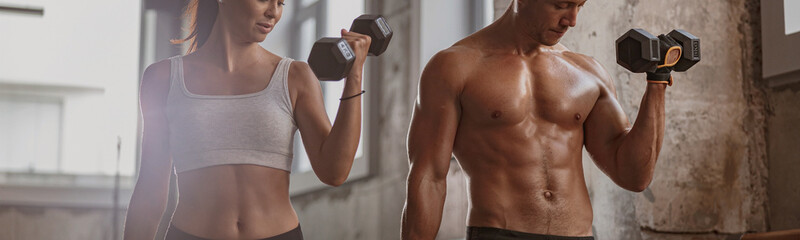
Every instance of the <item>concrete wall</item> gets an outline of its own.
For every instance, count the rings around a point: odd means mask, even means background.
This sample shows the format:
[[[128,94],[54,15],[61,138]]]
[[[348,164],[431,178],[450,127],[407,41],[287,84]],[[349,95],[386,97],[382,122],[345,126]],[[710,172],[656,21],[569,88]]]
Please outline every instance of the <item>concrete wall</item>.
[[[703,61],[688,72],[675,74],[676,84],[667,91],[667,128],[656,174],[648,191],[634,196],[630,193],[608,196],[599,196],[610,188],[620,192],[603,178],[594,178],[595,182],[590,183],[598,198],[623,198],[618,203],[634,203],[636,208],[630,209],[628,204],[609,208],[598,204],[598,216],[608,216],[612,212],[634,214],[636,224],[631,229],[620,233],[626,236],[641,229],[643,239],[665,238],[664,234],[680,233],[684,238],[694,238],[716,233],[727,234],[766,230],[766,155],[764,131],[765,111],[763,95],[753,87],[755,81],[752,67],[745,59],[753,58],[751,43],[754,36],[747,25],[749,14],[743,1],[660,1],[656,2],[626,1],[605,1],[604,4],[590,4],[582,17],[595,24],[582,24],[565,43],[574,50],[596,56],[616,79],[619,99],[630,119],[634,122],[645,84],[643,74],[631,74],[614,63],[613,40],[631,27],[642,27],[654,33],[665,33],[674,28],[681,28],[701,36],[703,43]],[[601,227],[602,218],[597,218],[598,237],[613,239],[616,233],[604,231],[610,226]]]
[[[655,34],[668,32],[673,28],[681,28],[700,36],[703,42],[703,61],[688,72],[675,74],[676,83],[666,94],[666,133],[655,176],[649,189],[641,194],[635,194],[619,189],[595,168],[590,166],[591,181],[587,183],[591,189],[596,212],[595,225],[599,239],[658,239],[670,237],[687,238],[714,238],[719,235],[766,230],[766,155],[764,131],[765,109],[762,93],[753,86],[756,80],[753,67],[746,59],[753,58],[752,43],[754,36],[748,24],[750,14],[744,1],[661,1],[655,2],[631,1],[604,1],[603,4],[589,2],[579,17],[579,26],[562,42],[573,50],[593,56],[601,62],[615,79],[619,100],[631,120],[635,121],[645,84],[643,74],[631,74],[615,64],[614,40],[630,28],[641,27]]]
[[[665,33],[674,28],[685,29],[702,38],[703,61],[688,72],[675,74],[676,84],[667,91],[666,119],[667,129],[654,180],[649,189],[639,194],[626,191],[618,187],[596,168],[588,156],[584,154],[586,173],[595,214],[594,226],[597,239],[719,239],[738,233],[800,228],[800,208],[797,203],[800,198],[800,179],[796,173],[800,168],[799,154],[800,130],[796,125],[800,115],[798,86],[769,90],[761,77],[760,4],[756,1],[664,1],[606,0],[601,2],[589,1],[579,15],[577,27],[567,34],[562,43],[572,50],[597,58],[615,79],[619,100],[631,121],[635,120],[645,85],[643,74],[632,74],[615,64],[614,47],[615,38],[631,28],[643,28],[655,34]],[[495,12],[502,15],[510,1],[497,0]]]
[[[100,239],[109,240],[113,239],[111,220],[113,216],[111,210],[107,209],[75,208],[7,206],[0,206],[0,239],[9,240],[26,240],[30,239],[43,240],[53,239],[76,240]],[[117,228],[121,230],[122,219],[117,223],[121,225]],[[124,216],[123,212],[117,216]]]
[[[770,113],[767,124],[769,148],[769,183],[768,187],[769,205],[769,218],[770,230],[783,230],[800,228],[800,180],[800,149],[798,145],[800,141],[800,108],[798,104],[800,100],[800,83],[794,85],[771,90],[769,95]]]

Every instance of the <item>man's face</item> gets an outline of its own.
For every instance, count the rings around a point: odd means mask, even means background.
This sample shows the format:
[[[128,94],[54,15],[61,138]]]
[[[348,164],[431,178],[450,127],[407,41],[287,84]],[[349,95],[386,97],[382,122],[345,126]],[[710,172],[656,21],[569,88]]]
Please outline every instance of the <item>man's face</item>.
[[[558,43],[570,27],[574,27],[577,22],[577,17],[578,13],[587,0],[523,0],[519,7],[518,17],[523,20],[524,28],[529,36],[540,43],[548,46],[552,46]]]

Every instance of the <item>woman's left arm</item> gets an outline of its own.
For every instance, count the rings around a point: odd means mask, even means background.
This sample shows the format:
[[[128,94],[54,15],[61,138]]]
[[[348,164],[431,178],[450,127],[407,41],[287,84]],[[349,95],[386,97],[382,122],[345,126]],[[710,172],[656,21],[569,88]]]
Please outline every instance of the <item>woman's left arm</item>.
[[[344,183],[350,172],[358,145],[361,132],[361,113],[362,97],[358,94],[362,93],[362,76],[364,63],[371,40],[367,36],[342,30],[342,36],[349,42],[355,53],[356,59],[346,79],[345,84],[337,114],[332,126],[325,111],[321,87],[317,78],[307,63],[299,62],[292,63],[289,73],[289,90],[296,96],[294,116],[313,170],[320,180],[329,185],[338,186]]]

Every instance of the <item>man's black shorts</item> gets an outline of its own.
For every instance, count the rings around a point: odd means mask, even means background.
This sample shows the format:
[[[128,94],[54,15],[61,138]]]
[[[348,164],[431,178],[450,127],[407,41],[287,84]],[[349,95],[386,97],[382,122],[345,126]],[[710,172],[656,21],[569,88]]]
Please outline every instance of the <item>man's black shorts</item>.
[[[589,236],[587,237],[571,237],[563,236],[545,235],[521,232],[503,229],[487,227],[467,227],[467,240],[594,240],[594,237]]]

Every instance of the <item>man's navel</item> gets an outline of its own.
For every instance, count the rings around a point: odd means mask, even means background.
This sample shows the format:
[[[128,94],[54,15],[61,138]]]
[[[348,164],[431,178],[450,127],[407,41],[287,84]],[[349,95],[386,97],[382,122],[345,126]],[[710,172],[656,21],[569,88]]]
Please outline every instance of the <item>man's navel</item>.
[[[553,193],[550,191],[545,191],[544,194],[545,199],[549,200],[553,199]]]

